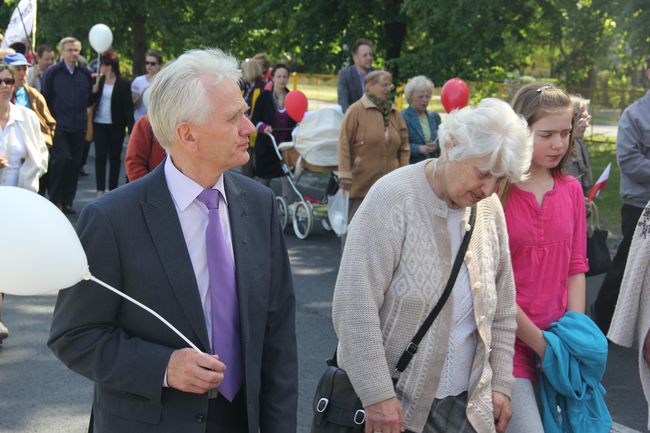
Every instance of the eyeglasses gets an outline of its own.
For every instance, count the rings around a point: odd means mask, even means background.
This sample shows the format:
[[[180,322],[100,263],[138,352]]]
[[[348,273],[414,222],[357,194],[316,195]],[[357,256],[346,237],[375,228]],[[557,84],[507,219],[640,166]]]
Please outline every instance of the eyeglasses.
[[[386,83],[380,83],[380,84],[384,89],[393,90],[394,90],[395,87],[394,84],[388,82]]]
[[[152,62],[146,61],[145,64],[148,65],[155,66],[159,64],[156,62]]]
[[[0,83],[4,83],[5,85],[10,86],[14,84],[15,83],[15,79],[13,78],[8,78],[4,79],[0,79]]]

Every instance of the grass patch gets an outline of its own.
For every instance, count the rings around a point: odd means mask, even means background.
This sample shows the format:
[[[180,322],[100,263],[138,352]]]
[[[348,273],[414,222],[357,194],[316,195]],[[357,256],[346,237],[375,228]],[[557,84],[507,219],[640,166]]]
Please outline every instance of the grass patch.
[[[605,226],[611,232],[617,235],[621,235],[620,222],[620,211],[622,204],[619,190],[620,182],[620,171],[616,161],[616,141],[614,137],[598,135],[593,135],[586,140],[587,144],[594,182],[596,181],[607,165],[611,162],[612,166],[608,182],[606,187],[595,200],[597,206],[599,211],[601,224]]]

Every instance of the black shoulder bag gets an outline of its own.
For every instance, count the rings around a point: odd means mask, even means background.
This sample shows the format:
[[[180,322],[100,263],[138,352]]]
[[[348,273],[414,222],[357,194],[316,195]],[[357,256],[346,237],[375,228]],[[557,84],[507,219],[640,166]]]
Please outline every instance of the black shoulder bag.
[[[364,433],[365,411],[345,371],[337,366],[336,355],[336,350],[333,356],[327,363],[327,367],[319,382],[313,401],[313,407],[314,415],[311,428],[311,433]],[[476,206],[471,208],[470,221],[470,230],[466,232],[454,262],[450,276],[445,288],[440,298],[404,351],[396,366],[396,377],[405,370],[415,354],[422,339],[442,309],[450,294],[457,278],[460,269],[474,228],[476,216]],[[395,384],[397,379],[393,378]]]

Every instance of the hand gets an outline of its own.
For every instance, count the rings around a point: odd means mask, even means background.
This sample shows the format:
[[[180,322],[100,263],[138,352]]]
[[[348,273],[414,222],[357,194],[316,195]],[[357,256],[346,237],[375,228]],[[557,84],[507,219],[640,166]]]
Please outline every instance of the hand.
[[[348,192],[351,188],[352,183],[352,179],[346,178],[340,178],[339,181],[339,187],[345,190],[348,190]]]
[[[438,150],[438,144],[434,141],[429,141],[431,142],[427,142],[426,145],[430,154]]]
[[[650,328],[647,333],[644,341],[643,350],[643,356],[646,363],[650,364]]]
[[[96,82],[92,87],[92,93],[98,93],[99,87],[98,83]]]
[[[167,367],[167,382],[170,387],[186,392],[198,394],[203,394],[219,386],[224,377],[225,365],[219,359],[217,355],[210,355],[203,353],[199,353],[195,350],[190,348],[185,348],[174,351],[171,356]]]
[[[378,403],[365,407],[365,433],[372,433],[376,432],[387,433],[399,433],[404,431],[403,413],[401,405],[397,398],[394,397]]]
[[[426,145],[421,145],[417,148],[419,149],[419,153],[425,156],[429,155],[430,151],[428,145],[424,144]]]
[[[9,164],[7,158],[3,156],[0,156],[0,169],[3,168],[7,167]]]
[[[493,413],[495,421],[495,428],[498,433],[505,433],[509,422],[512,416],[512,410],[511,401],[509,397],[499,392],[494,391],[492,392],[493,408]]]
[[[589,219],[593,210],[593,202],[587,197],[585,197],[585,208],[586,218]]]
[[[271,134],[273,130],[273,128],[269,125],[267,126],[263,129],[263,132],[267,134]]]

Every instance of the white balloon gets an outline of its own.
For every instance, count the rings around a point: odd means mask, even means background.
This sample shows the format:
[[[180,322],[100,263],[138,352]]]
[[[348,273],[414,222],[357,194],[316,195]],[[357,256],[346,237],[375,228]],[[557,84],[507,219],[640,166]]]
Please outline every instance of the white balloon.
[[[104,24],[95,24],[90,30],[88,35],[90,44],[95,51],[99,53],[103,53],[110,48],[113,40],[113,36],[112,32],[110,28]]]
[[[18,187],[0,186],[0,226],[2,234],[0,238],[0,292],[23,296],[51,293],[71,286],[82,280],[90,277],[86,255],[75,231],[66,216],[48,200],[36,193]]]
[[[148,109],[151,86],[148,86],[144,91],[142,95],[142,103],[146,110],[147,109]]]

